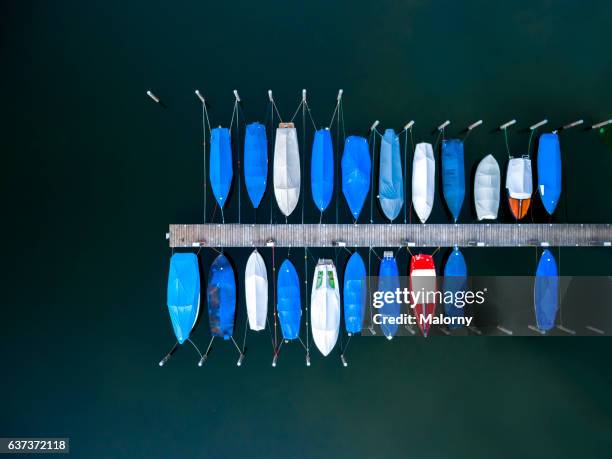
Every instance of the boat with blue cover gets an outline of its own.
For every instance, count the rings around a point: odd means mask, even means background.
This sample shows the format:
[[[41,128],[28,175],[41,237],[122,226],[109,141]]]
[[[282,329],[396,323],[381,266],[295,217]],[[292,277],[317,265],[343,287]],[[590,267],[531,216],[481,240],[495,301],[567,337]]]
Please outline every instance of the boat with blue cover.
[[[329,129],[319,129],[315,133],[312,150],[311,163],[311,190],[313,200],[318,210],[322,213],[328,206],[331,201],[333,195],[334,175],[334,161],[331,135]]]
[[[450,139],[442,141],[442,151],[441,155],[442,167],[442,176],[443,194],[447,205],[456,223],[458,221],[465,195],[464,147],[463,141],[456,139]]]
[[[358,219],[370,189],[370,184],[371,162],[368,143],[364,137],[356,136],[350,136],[346,138],[341,162],[342,182],[342,191],[354,219]]]
[[[385,251],[379,268],[378,291],[382,293],[384,299],[385,292],[392,292],[394,296],[393,300],[389,302],[384,301],[383,304],[378,311],[381,316],[381,321],[380,328],[385,337],[390,340],[397,333],[398,327],[396,321],[400,316],[400,305],[395,296],[396,290],[400,288],[399,271],[396,260],[392,251]],[[394,318],[393,323],[389,323],[388,318]]]
[[[545,332],[551,330],[555,325],[556,317],[559,306],[559,279],[557,265],[554,256],[547,248],[542,254],[537,267],[534,290],[534,303],[536,323],[538,329]]]
[[[445,293],[450,292],[453,296],[453,302],[444,302],[445,312],[446,317],[453,318],[459,318],[464,317],[464,305],[459,306],[456,300],[457,296],[457,292],[463,292],[467,291],[467,266],[463,255],[459,248],[455,247],[448,258],[444,268],[444,273],[443,290]],[[450,330],[462,327],[457,321],[451,321],[448,326]]]
[[[244,153],[244,166],[245,184],[249,198],[254,208],[258,208],[266,189],[268,172],[268,146],[265,126],[256,122],[246,125]]]
[[[381,208],[385,216],[392,222],[398,216],[404,203],[404,190],[402,166],[401,161],[399,139],[393,129],[386,129],[381,141],[380,152],[379,183],[378,195]]]
[[[349,335],[361,332],[364,318],[367,288],[366,270],[364,262],[359,253],[354,252],[349,259],[346,265],[344,274],[343,293],[344,318],[346,331]]]
[[[297,272],[291,261],[287,259],[282,264],[279,270],[277,285],[277,312],[284,340],[292,340],[298,338],[300,329],[301,315],[301,298],[299,280]]]
[[[220,208],[222,209],[227,200],[233,177],[233,164],[230,134],[227,128],[218,127],[211,130],[211,136],[210,159],[209,170],[211,187],[216,200]]]
[[[537,165],[538,191],[545,209],[549,215],[553,214],[558,204],[562,189],[562,165],[559,138],[556,133],[546,133],[540,136],[537,157]]]
[[[210,330],[213,337],[220,337],[228,341],[233,336],[236,305],[236,284],[234,271],[229,261],[224,254],[219,254],[212,264],[209,272],[207,290],[207,298]]]
[[[175,336],[179,344],[183,344],[188,339],[198,317],[200,304],[200,278],[197,258],[195,254],[191,253],[175,253],[171,258],[168,278],[167,291],[167,304]]]

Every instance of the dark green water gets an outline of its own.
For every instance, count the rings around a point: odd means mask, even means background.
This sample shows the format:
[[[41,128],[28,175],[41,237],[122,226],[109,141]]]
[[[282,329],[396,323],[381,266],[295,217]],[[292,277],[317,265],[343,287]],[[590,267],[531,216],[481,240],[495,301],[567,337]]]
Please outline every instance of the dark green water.
[[[284,117],[290,117],[303,87],[308,88],[315,118],[327,124],[339,86],[344,88],[347,131],[363,133],[375,118],[396,130],[414,118],[416,140],[433,141],[430,131],[446,118],[452,120],[451,136],[477,118],[486,122],[466,143],[467,168],[490,151],[504,164],[503,138],[488,131],[505,120],[519,118],[518,128],[511,132],[511,150],[525,150],[528,136],[519,130],[547,116],[554,127],[581,117],[588,123],[610,118],[612,62],[609,57],[611,6],[609,2],[529,1],[497,6],[496,2],[383,2],[233,3],[95,2],[68,2],[4,2],[0,8],[3,104],[2,111],[4,273],[0,349],[3,358],[0,406],[0,436],[69,436],[73,457],[95,458],[248,457],[491,457],[609,457],[612,432],[610,341],[605,338],[546,339],[514,338],[353,340],[347,370],[335,359],[314,359],[312,368],[304,368],[302,352],[295,345],[285,349],[278,368],[270,369],[269,335],[250,336],[250,352],[242,369],[235,368],[235,351],[228,345],[217,345],[206,367],[197,369],[194,351],[182,348],[164,370],[156,365],[173,340],[164,302],[169,251],[164,236],[168,223],[201,222],[201,118],[194,88],[200,88],[210,100],[213,124],[229,124],[233,90],[239,88],[250,120],[264,118],[267,88],[272,88]],[[597,134],[578,130],[561,134],[568,193],[556,221],[611,222],[612,152]],[[466,252],[473,274],[531,274],[534,268],[533,249]],[[612,274],[612,256],[603,249],[564,250],[564,274]],[[165,111],[143,95],[150,88],[169,105]],[[193,335],[200,344],[208,340],[206,327],[201,323]],[[448,221],[443,209],[437,204],[431,222]],[[244,266],[245,251],[229,251],[238,266]],[[203,267],[210,265],[212,254],[201,252]],[[461,221],[474,219],[466,205]]]

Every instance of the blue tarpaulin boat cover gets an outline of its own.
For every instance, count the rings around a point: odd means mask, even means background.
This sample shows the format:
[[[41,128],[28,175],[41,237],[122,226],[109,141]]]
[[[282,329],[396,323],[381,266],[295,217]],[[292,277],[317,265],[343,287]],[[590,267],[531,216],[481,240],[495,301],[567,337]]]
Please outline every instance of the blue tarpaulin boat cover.
[[[385,255],[381,262],[379,271],[378,288],[378,292],[392,292],[395,296],[395,291],[400,288],[399,273],[398,267],[394,257]],[[376,311],[381,315],[382,322],[380,326],[383,333],[390,340],[397,332],[398,326],[395,322],[394,324],[384,323],[384,318],[392,317],[397,318],[400,316],[400,304],[395,299],[391,302],[383,302],[383,306]]]
[[[244,154],[244,165],[245,183],[248,195],[252,203],[254,208],[258,208],[266,189],[268,170],[268,159],[266,131],[264,125],[257,123],[250,123],[246,128]]]
[[[326,209],[330,202],[333,194],[334,176],[333,149],[331,135],[329,129],[322,129],[315,132],[311,160],[311,188],[313,200],[318,210],[322,212]]]
[[[231,144],[229,130],[226,128],[214,128],[211,132],[210,163],[209,166],[211,187],[218,205],[222,208],[227,200],[233,176],[233,166]]]
[[[539,143],[537,161],[538,189],[544,206],[547,212],[552,216],[558,204],[562,188],[562,168],[561,155],[558,134],[547,133],[540,136]]]
[[[444,292],[451,292],[454,298],[456,298],[456,292],[467,292],[467,267],[463,255],[459,249],[455,247],[446,262],[444,270]],[[445,315],[450,318],[457,317],[464,317],[464,305],[460,305],[454,302],[445,302]],[[461,328],[461,325],[452,323],[448,325],[449,329]]]
[[[277,295],[277,312],[284,340],[289,340],[296,339],[299,335],[301,316],[301,298],[299,280],[295,267],[289,260],[285,260],[281,266],[278,276]]]
[[[464,148],[463,142],[457,139],[452,139],[448,140],[444,140],[442,144],[442,176],[443,192],[445,200],[455,222],[458,220],[465,196]]]
[[[192,253],[175,253],[171,258],[168,280],[167,291],[167,304],[174,332],[179,343],[181,344],[188,339],[197,318],[200,304],[200,281],[197,257]]]
[[[342,191],[352,214],[356,221],[359,216],[370,188],[371,163],[368,144],[367,140],[363,137],[357,136],[350,136],[346,138],[341,164],[342,174]]]
[[[210,268],[208,279],[207,294],[208,309],[210,328],[212,336],[224,338],[226,340],[230,339],[233,333],[236,304],[236,288],[235,275],[232,267],[227,258],[221,253],[213,262]]]
[[[346,333],[357,333],[361,332],[364,317],[367,285],[365,265],[362,258],[356,251],[350,257],[345,268],[343,292],[344,300],[344,314]]]
[[[542,254],[537,267],[534,291],[534,302],[536,321],[538,329],[545,331],[552,329],[555,325],[556,316],[559,302],[558,296],[559,286],[559,280],[557,267],[555,259],[552,253],[548,250],[544,250]]]
[[[402,169],[399,140],[393,129],[387,129],[381,141],[380,156],[379,183],[379,199],[382,210],[385,216],[392,221],[398,216],[402,208],[404,200],[403,174]]]

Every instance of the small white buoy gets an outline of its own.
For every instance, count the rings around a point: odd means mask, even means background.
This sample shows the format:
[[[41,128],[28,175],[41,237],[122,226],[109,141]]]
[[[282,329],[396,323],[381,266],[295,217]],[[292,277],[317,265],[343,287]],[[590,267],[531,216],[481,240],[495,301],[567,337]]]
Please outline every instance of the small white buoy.
[[[274,354],[274,355],[272,363],[272,367],[276,367],[277,362],[278,358],[278,354]]]
[[[242,353],[241,353],[238,360],[236,365],[239,367],[241,366],[244,358],[244,354]]]
[[[241,102],[240,95],[239,97],[238,91],[239,90],[235,89],[233,91],[236,101],[237,102]]]
[[[154,94],[149,90],[148,89],[146,93],[154,102],[159,103],[160,103],[160,99]]]
[[[483,120],[479,120],[473,123],[469,126],[468,127],[468,131],[470,131],[479,126],[483,124]]]
[[[306,88],[305,90],[304,88],[302,91],[302,101],[305,102],[306,102],[307,92]]]
[[[540,334],[541,335],[545,335],[546,333],[545,331],[541,330],[535,326],[531,325],[528,325],[528,328],[533,331]]]
[[[208,356],[206,355],[204,355],[199,361],[197,365],[198,367],[202,367],[204,362],[206,361]]]
[[[439,126],[438,127],[437,129],[440,131],[444,129],[449,125],[450,125],[450,120],[447,120]]]
[[[371,131],[375,130],[376,128],[379,124],[379,120],[377,120],[371,125],[370,130]]]
[[[612,119],[610,119],[596,124],[591,127],[591,129],[596,129],[600,128],[609,124],[612,124]]]
[[[515,119],[513,119],[509,121],[501,125],[500,125],[499,129],[502,130],[506,129],[511,126],[513,125],[518,121]]]
[[[575,121],[564,126],[563,125],[563,130],[566,130],[580,125],[584,123],[584,120],[582,119]]]
[[[392,340],[393,336],[389,335],[386,335],[386,337],[389,341]]]
[[[346,367],[348,366],[348,364],[345,358],[344,354],[341,354],[340,356],[343,366]]]
[[[548,119],[545,119],[541,121],[531,126],[530,125],[530,130],[532,130],[532,131],[548,123]]]
[[[200,91],[196,89],[195,92],[196,95],[200,100],[203,104],[205,104],[205,100],[203,96],[201,95]]]
[[[409,121],[404,127],[404,130],[408,130],[408,129],[412,128],[413,124],[414,126],[415,121],[413,120]]]
[[[341,99],[343,94],[343,89],[339,89],[337,97],[337,102],[340,102]]]
[[[310,355],[308,352],[306,355],[306,366],[310,367],[311,366]]]
[[[270,102],[271,102],[275,101],[273,99],[273,94],[271,89],[269,90],[268,91],[268,95]]]
[[[556,328],[566,333],[573,335],[575,335],[576,332],[573,330],[567,328],[561,325],[558,325]]]

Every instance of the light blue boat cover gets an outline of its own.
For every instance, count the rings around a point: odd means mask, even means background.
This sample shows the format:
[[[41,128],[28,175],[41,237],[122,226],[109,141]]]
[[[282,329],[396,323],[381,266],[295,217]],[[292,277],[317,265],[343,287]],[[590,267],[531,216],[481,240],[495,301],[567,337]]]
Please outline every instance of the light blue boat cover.
[[[329,129],[320,129],[315,132],[311,160],[311,188],[313,200],[317,208],[322,212],[326,209],[330,202],[333,194],[334,176],[333,149],[331,135]]]
[[[277,295],[277,312],[284,340],[290,340],[295,339],[299,336],[301,316],[301,298],[299,280],[295,267],[289,260],[285,260],[281,266],[278,276]]]
[[[268,170],[268,147],[265,126],[257,122],[246,125],[244,157],[244,165],[245,183],[248,195],[252,203],[254,208],[258,208],[266,189]]]
[[[555,259],[552,253],[548,250],[544,250],[537,267],[534,291],[534,301],[536,321],[537,326],[540,330],[547,331],[554,327],[559,303],[558,295],[559,287],[559,280],[557,267]]]
[[[219,254],[213,262],[210,268],[208,279],[207,294],[208,308],[210,328],[212,336],[224,338],[226,340],[230,339],[233,333],[236,304],[236,290],[235,275],[233,269],[228,260],[223,254]]]
[[[459,249],[455,247],[446,262],[444,269],[444,276],[443,289],[444,293],[448,292],[452,292],[454,299],[456,292],[467,292],[467,267],[463,255]],[[464,317],[464,306],[458,307],[454,302],[448,303],[445,302],[445,315],[448,317]],[[461,328],[460,324],[449,324],[447,328],[452,329]]]
[[[167,304],[174,332],[179,343],[181,344],[189,338],[190,333],[197,318],[200,300],[200,281],[197,256],[192,253],[175,253],[171,258],[168,280],[167,291]]]
[[[364,137],[356,136],[350,136],[346,138],[341,164],[342,174],[342,191],[353,216],[357,221],[370,188],[371,162],[368,143]]]
[[[380,153],[379,184],[379,199],[382,210],[385,216],[392,221],[398,216],[402,208],[404,201],[404,195],[403,176],[401,160],[399,139],[393,129],[386,129],[381,142]]]
[[[547,133],[540,136],[538,149],[537,162],[538,188],[544,207],[551,216],[553,214],[558,204],[562,188],[562,170],[561,155],[558,134]]]
[[[443,140],[442,147],[442,176],[443,192],[445,200],[455,222],[458,220],[465,196],[464,146],[463,142],[457,139]]]
[[[211,140],[209,170],[210,180],[212,190],[218,205],[222,208],[227,200],[233,176],[233,166],[231,144],[229,130],[226,128],[214,128],[211,132]]]
[[[394,257],[384,257],[381,262],[379,271],[378,288],[379,292],[395,292],[400,286],[398,266]],[[388,303],[384,302],[383,306],[376,311],[383,317],[400,317],[400,304],[396,301]],[[388,338],[393,337],[396,333],[398,328],[398,324],[383,324],[380,325],[382,333]]]
[[[367,287],[366,271],[364,262],[360,254],[356,252],[351,255],[348,261],[345,269],[343,291],[345,328],[347,333],[361,333],[365,310]]]

